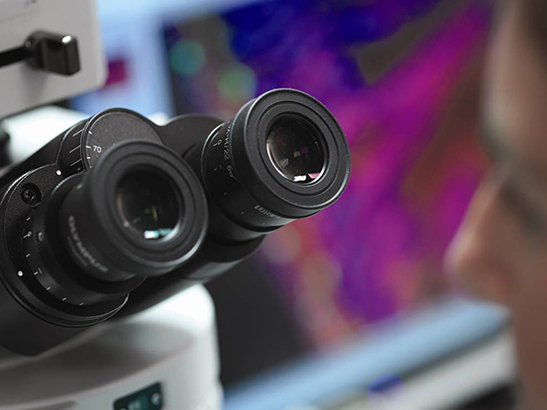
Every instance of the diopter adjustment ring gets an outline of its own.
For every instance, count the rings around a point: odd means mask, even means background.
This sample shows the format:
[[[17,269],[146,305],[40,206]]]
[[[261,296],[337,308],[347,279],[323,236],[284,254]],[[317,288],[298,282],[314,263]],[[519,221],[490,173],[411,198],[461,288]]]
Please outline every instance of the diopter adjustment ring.
[[[26,261],[35,280],[49,293],[64,303],[80,307],[103,303],[124,297],[143,282],[143,278],[135,278],[122,282],[104,282],[90,276],[71,261],[70,256],[63,247],[56,222],[59,209],[67,195],[81,182],[83,175],[79,174],[62,181],[45,197],[43,202],[28,218],[23,233],[23,247]]]

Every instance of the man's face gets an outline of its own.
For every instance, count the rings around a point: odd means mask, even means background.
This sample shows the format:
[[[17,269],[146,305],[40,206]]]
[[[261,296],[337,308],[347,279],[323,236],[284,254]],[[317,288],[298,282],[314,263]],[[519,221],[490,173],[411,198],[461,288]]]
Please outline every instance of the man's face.
[[[475,196],[465,221],[452,245],[447,258],[450,266],[464,284],[475,294],[504,304],[511,309],[517,342],[517,350],[523,384],[531,409],[547,409],[547,53],[543,54],[526,29],[517,3],[511,3],[493,41],[485,81],[485,124],[484,143],[492,161],[490,171]]]

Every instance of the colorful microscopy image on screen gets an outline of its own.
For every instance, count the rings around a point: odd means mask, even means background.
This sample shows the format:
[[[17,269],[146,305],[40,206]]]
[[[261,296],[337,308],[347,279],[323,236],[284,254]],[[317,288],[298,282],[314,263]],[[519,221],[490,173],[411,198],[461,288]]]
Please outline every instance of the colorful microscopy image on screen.
[[[477,145],[480,73],[493,10],[487,1],[391,0],[319,1],[290,0],[262,2],[165,26],[165,35],[176,107],[179,113],[202,112],[229,119],[244,102],[274,87],[299,87],[319,99],[335,114],[348,138],[352,152],[353,168],[350,185],[338,204],[310,219],[296,222],[269,237],[259,255],[272,282],[280,290],[308,338],[318,347],[329,346],[364,331],[368,326],[447,294],[453,286],[442,268],[443,253],[462,218],[484,170],[485,161]]]

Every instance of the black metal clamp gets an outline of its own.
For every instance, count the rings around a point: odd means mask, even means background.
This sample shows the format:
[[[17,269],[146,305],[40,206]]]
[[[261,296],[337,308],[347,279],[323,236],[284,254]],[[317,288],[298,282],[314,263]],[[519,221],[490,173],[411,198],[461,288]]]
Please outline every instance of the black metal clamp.
[[[41,31],[37,31],[28,37],[23,46],[11,49],[0,53],[0,68],[20,62],[25,61],[33,68],[68,76],[72,75],[80,71],[81,67],[78,44],[77,39],[70,35],[64,35]]]

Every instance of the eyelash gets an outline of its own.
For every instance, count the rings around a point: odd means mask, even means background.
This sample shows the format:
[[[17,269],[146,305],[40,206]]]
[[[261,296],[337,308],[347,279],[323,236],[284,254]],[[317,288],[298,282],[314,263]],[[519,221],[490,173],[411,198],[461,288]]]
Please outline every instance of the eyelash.
[[[517,187],[510,181],[506,181],[500,188],[500,196],[503,201],[518,219],[522,224],[525,229],[535,234],[547,234],[547,225],[545,219],[535,207],[526,200],[518,191]]]

